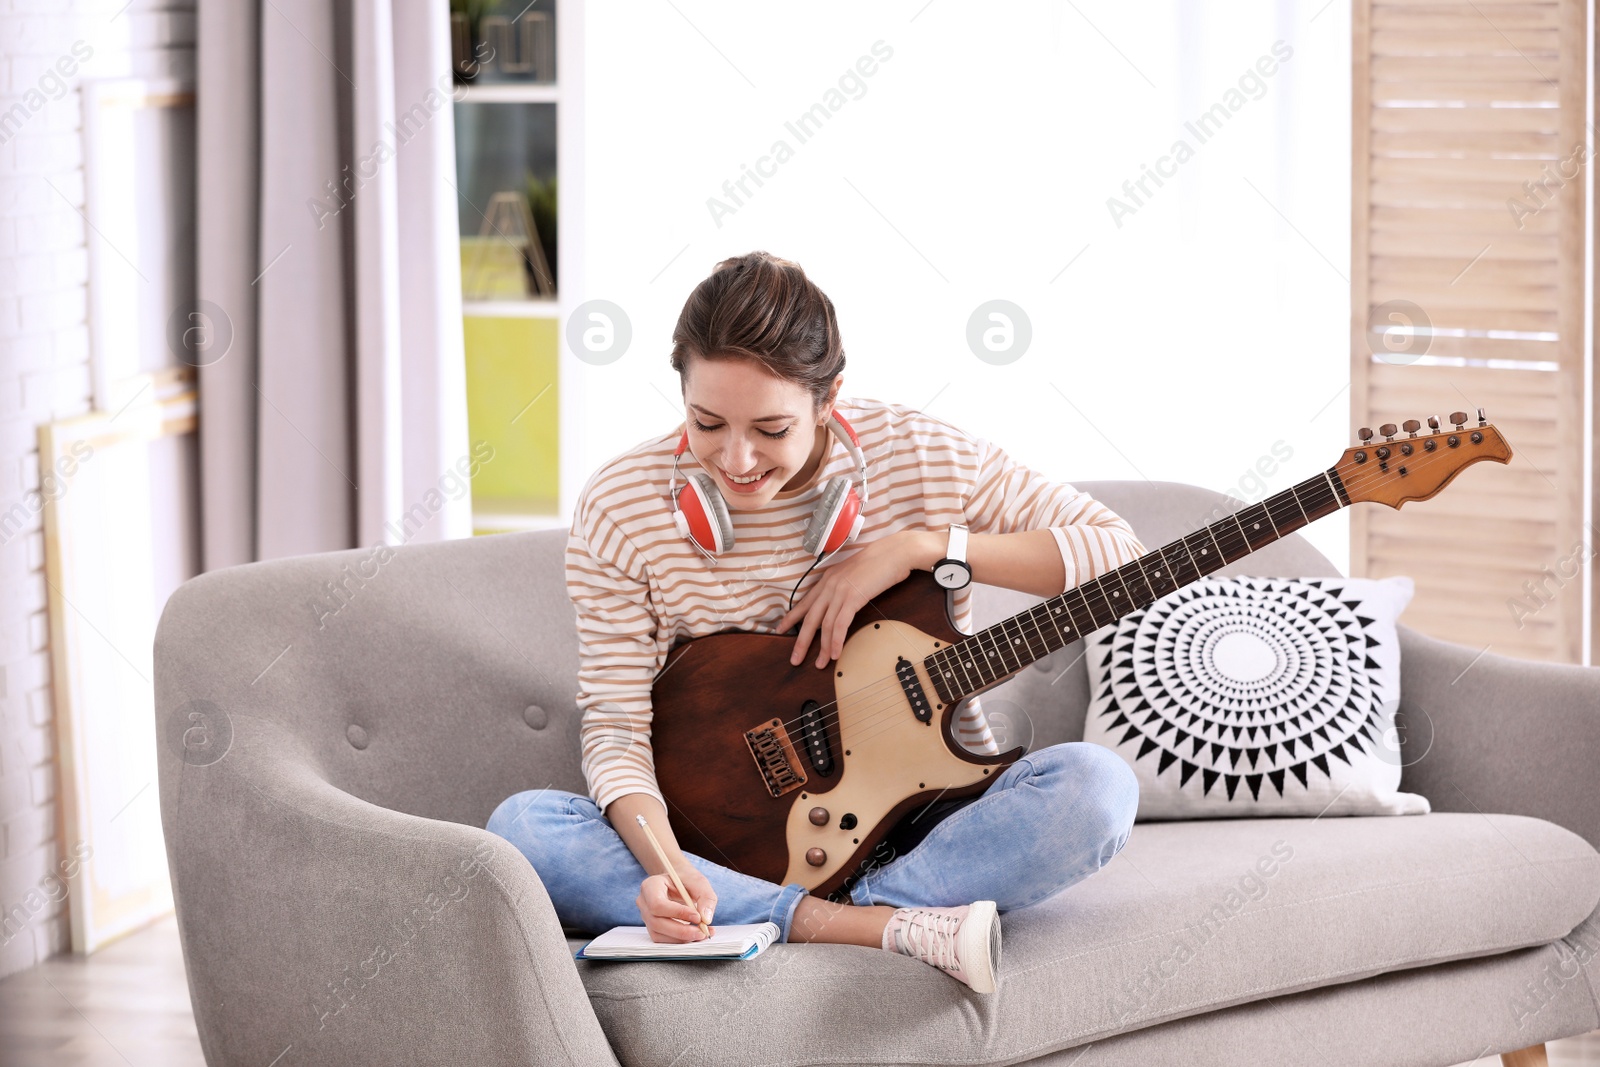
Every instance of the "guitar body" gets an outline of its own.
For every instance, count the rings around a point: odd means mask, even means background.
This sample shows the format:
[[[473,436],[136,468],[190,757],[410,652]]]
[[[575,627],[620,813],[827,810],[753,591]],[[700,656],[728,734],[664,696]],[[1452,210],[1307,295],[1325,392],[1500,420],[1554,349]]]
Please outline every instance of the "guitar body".
[[[992,757],[966,751],[951,737],[958,706],[943,705],[922,660],[964,637],[948,619],[946,591],[920,570],[864,606],[853,619],[840,659],[817,669],[815,639],[800,667],[789,664],[797,637],[731,631],[695,639],[673,648],[653,686],[651,740],[656,773],[681,848],[754,877],[781,884],[800,883],[820,896],[839,888],[906,814],[934,799],[977,795],[1026,750],[1020,747]],[[917,717],[906,673],[915,673],[911,691],[925,694],[925,718]],[[821,769],[814,761],[820,746],[826,756]]]

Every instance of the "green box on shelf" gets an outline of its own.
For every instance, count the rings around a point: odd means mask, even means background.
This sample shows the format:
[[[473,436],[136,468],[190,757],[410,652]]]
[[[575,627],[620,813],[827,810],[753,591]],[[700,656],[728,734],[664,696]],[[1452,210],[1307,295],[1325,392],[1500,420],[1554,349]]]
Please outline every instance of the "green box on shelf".
[[[475,514],[514,515],[554,515],[558,508],[559,393],[558,388],[558,323],[555,318],[471,315],[464,318],[469,434],[472,441],[486,440],[494,449],[494,458],[480,467],[472,486]],[[495,528],[512,528],[516,523],[508,521]]]

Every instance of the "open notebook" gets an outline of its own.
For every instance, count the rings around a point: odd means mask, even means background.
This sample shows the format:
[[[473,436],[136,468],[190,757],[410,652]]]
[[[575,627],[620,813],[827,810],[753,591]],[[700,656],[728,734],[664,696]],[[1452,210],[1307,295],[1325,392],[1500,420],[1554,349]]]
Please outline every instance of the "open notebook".
[[[751,959],[779,938],[782,929],[773,922],[752,924],[713,924],[711,937],[696,942],[676,943],[651,941],[647,927],[640,926],[618,926],[589,941],[574,954],[577,959],[633,960],[712,959]]]

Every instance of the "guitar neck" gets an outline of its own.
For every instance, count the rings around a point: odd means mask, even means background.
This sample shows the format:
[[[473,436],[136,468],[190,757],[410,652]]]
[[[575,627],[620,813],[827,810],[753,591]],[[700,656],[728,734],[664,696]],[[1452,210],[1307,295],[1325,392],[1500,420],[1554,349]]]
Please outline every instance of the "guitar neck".
[[[1243,509],[930,655],[922,662],[944,703],[951,705],[1007,679],[1034,662],[1119,619],[1351,503],[1337,470],[1332,469]]]

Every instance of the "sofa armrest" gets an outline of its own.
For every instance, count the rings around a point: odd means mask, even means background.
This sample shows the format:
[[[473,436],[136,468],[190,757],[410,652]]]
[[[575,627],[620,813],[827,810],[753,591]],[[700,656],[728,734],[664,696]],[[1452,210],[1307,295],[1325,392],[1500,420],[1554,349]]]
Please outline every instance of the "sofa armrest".
[[[294,737],[267,719],[235,712],[228,720],[232,739],[223,758],[199,765],[162,746],[160,769],[162,818],[196,1023],[208,1063],[272,1063],[292,1047],[292,1063],[429,1063],[613,1065],[617,1062],[592,1009],[546,891],[526,859],[508,842],[480,828],[406,814],[362,801],[329,783]]]
[[[1600,752],[1600,670],[1513,658],[1433,638],[1400,624],[1401,662],[1401,703],[1397,719],[1404,764],[1401,789],[1426,795],[1435,811],[1511,813],[1541,818],[1565,827],[1600,849],[1600,793],[1594,789],[1595,753]]]

